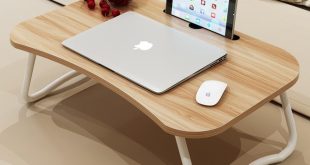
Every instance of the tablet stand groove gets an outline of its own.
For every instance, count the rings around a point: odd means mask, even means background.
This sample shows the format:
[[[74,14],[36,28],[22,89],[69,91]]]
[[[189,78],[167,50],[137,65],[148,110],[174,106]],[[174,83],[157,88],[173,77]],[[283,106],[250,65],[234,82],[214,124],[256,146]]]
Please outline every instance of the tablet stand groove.
[[[188,26],[193,29],[201,29],[204,28],[200,26],[192,23],[188,23],[190,24]]]
[[[200,26],[192,23],[188,23],[190,24],[188,26],[193,29],[201,29],[204,28]],[[231,39],[234,40],[238,40],[241,38],[239,36],[234,34],[233,38]]]

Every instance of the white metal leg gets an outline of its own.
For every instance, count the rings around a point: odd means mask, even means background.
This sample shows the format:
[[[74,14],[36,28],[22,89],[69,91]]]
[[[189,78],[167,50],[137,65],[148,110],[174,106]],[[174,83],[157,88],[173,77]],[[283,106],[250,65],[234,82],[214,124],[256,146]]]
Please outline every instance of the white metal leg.
[[[30,54],[28,58],[28,62],[26,72],[24,79],[22,94],[23,97],[26,102],[34,102],[40,99],[41,99],[49,94],[55,89],[67,81],[79,75],[79,73],[75,71],[74,70],[67,73],[50,83],[46,86],[40,90],[32,94],[29,94],[29,92],[32,76],[36,58],[36,55]]]
[[[290,136],[289,137],[288,145],[283,149],[280,153],[267,156],[261,158],[256,160],[249,165],[264,165],[271,164],[283,161],[284,160],[290,156],[294,150],[296,146],[297,140],[297,134],[296,127],[292,111],[286,92],[280,95],[282,106],[286,120]]]
[[[282,161],[289,157],[295,149],[297,141],[297,132],[292,110],[286,93],[284,93],[280,95],[282,106],[286,120],[290,136],[289,137],[288,145],[283,149],[280,153],[267,156],[260,158],[249,164],[252,165],[265,165],[277,163]],[[181,137],[175,136],[179,152],[181,159],[183,165],[192,165],[191,159],[189,153],[185,138]]]
[[[181,159],[183,165],[192,165],[191,159],[190,156],[186,142],[186,139],[182,137],[175,136],[177,145]]]

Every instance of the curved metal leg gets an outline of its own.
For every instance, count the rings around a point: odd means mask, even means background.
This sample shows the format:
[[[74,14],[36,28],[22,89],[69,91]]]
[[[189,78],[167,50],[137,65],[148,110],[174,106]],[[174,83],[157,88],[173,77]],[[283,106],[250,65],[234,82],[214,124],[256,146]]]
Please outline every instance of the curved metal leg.
[[[286,120],[290,135],[289,139],[288,144],[280,153],[267,156],[258,159],[249,164],[251,165],[265,165],[277,163],[282,161],[289,157],[295,149],[297,141],[297,132],[295,122],[290,104],[286,93],[284,93],[280,95],[282,106]],[[185,138],[175,136],[179,152],[181,159],[183,165],[192,165],[191,159],[189,153],[186,142]]]
[[[181,159],[183,165],[192,165],[191,159],[189,153],[188,148],[186,143],[186,139],[182,137],[175,136],[177,145]]]
[[[271,164],[283,161],[284,160],[290,156],[294,150],[296,146],[297,140],[297,134],[296,127],[292,111],[286,92],[280,95],[280,96],[282,104],[282,108],[283,108],[287,124],[288,128],[290,134],[288,144],[280,153],[267,156],[258,159],[251,163],[251,165],[264,165]]]
[[[24,79],[22,94],[23,97],[26,102],[34,102],[40,99],[41,99],[51,93],[55,89],[67,81],[79,75],[79,73],[75,71],[74,70],[67,73],[50,83],[46,86],[40,90],[32,94],[29,94],[29,92],[32,76],[35,62],[36,58],[36,55],[30,54],[28,60],[28,62],[26,72]]]

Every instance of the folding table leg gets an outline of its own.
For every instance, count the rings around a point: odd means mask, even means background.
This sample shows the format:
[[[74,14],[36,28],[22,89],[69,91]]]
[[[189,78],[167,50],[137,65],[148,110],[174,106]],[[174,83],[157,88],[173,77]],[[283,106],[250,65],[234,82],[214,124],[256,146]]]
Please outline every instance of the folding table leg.
[[[26,102],[34,102],[43,98],[49,94],[55,89],[67,81],[79,75],[79,73],[75,71],[74,70],[67,73],[55,80],[50,83],[40,90],[32,94],[29,94],[29,92],[32,76],[36,58],[36,55],[32,54],[30,54],[28,58],[28,62],[26,70],[26,73],[24,78],[22,94],[23,97]]]
[[[282,93],[280,96],[282,104],[282,108],[284,111],[284,113],[286,120],[288,128],[290,134],[288,143],[286,147],[279,153],[271,155],[266,156],[258,159],[249,164],[252,165],[265,165],[277,163],[282,161],[289,157],[295,149],[297,141],[297,132],[295,123],[292,110],[286,93]],[[192,164],[185,138],[175,136],[176,140],[179,151],[179,152],[181,159],[183,165],[190,165]]]
[[[177,145],[181,159],[183,165],[192,165],[191,159],[190,156],[186,142],[186,139],[182,137],[175,136]]]
[[[251,163],[251,165],[263,165],[272,164],[280,162],[284,160],[290,156],[294,150],[296,146],[297,140],[297,134],[296,127],[294,119],[292,110],[286,93],[285,92],[280,95],[280,96],[282,104],[282,108],[283,108],[288,128],[290,134],[288,143],[287,145],[280,153],[267,156],[260,158]]]

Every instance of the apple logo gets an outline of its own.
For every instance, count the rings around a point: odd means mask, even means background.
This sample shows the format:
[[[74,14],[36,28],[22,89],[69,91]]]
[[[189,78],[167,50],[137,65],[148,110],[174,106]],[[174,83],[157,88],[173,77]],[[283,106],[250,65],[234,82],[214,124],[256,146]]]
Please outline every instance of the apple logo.
[[[147,41],[140,41],[140,43],[136,45],[135,45],[133,49],[136,50],[140,50],[145,51],[150,50],[153,46],[153,44]]]

